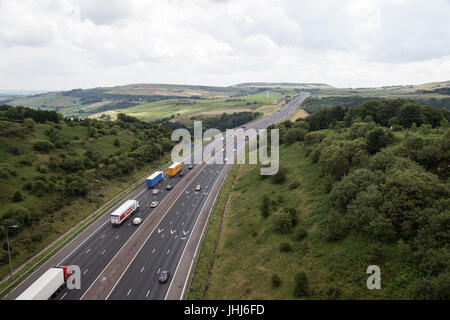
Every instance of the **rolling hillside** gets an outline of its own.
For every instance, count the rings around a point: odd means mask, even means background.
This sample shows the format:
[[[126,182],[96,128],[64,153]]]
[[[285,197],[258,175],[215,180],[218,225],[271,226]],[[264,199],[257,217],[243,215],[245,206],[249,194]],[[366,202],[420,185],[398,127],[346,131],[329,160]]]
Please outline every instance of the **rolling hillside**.
[[[450,147],[449,114],[438,110],[440,119],[434,127],[429,122],[432,118],[422,117],[428,107],[417,113],[417,119],[410,118],[413,109],[420,110],[419,106],[409,103],[386,105],[382,102],[368,102],[356,108],[323,110],[305,121],[287,122],[276,126],[282,138],[280,152],[280,170],[277,175],[265,178],[259,174],[259,166],[245,165],[235,166],[218,198],[189,292],[188,299],[450,299],[449,229],[450,217],[449,207]],[[381,270],[381,290],[367,290],[367,267],[371,265],[378,265]],[[384,125],[392,116],[401,123],[390,130]],[[317,119],[325,119],[324,129],[317,129]],[[424,118],[428,119],[419,128],[415,123]]]

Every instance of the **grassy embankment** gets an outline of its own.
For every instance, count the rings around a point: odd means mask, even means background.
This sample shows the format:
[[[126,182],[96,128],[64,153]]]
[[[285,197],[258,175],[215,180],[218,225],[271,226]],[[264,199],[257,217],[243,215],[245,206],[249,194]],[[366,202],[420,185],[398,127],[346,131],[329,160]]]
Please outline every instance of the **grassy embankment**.
[[[308,276],[310,292],[307,298],[314,299],[401,299],[409,296],[404,291],[408,283],[413,279],[416,269],[406,262],[403,242],[394,243],[370,242],[359,234],[351,234],[342,240],[330,242],[324,239],[320,225],[329,210],[326,182],[318,175],[319,166],[306,157],[303,142],[297,142],[289,146],[282,145],[280,149],[281,165],[287,169],[287,180],[282,184],[274,184],[270,178],[261,179],[258,166],[240,165],[228,179],[219,196],[199,259],[195,269],[195,287],[191,285],[187,299],[296,299],[294,293],[294,274],[303,270]],[[282,234],[273,231],[270,218],[264,218],[261,213],[261,199],[264,194],[270,195],[275,207],[288,206],[297,209],[297,230],[303,228],[308,231],[300,241],[294,232]],[[383,271],[382,278],[382,290],[369,290],[365,287],[368,276],[365,269],[372,264],[380,265]],[[395,140],[398,144],[405,139],[406,131],[395,133]],[[276,273],[281,280],[281,286],[275,287],[272,283],[272,277]],[[435,133],[423,137],[427,141],[442,137],[442,134]],[[337,136],[341,133],[328,129],[320,131],[329,135]],[[222,217],[228,194],[231,197],[222,222]],[[284,252],[279,249],[289,243],[290,251]]]
[[[18,210],[28,214],[28,219],[35,221],[28,226],[23,226],[15,232],[10,230],[10,240],[13,268],[18,267],[92,213],[90,182],[93,181],[94,207],[98,208],[114,196],[169,160],[167,155],[156,163],[144,164],[129,174],[116,177],[109,180],[101,176],[95,168],[83,170],[83,180],[91,176],[90,181],[85,181],[83,187],[88,188],[86,195],[82,197],[76,197],[65,203],[60,200],[51,186],[62,183],[61,179],[65,179],[66,175],[60,168],[49,169],[48,164],[61,156],[68,157],[83,157],[87,149],[94,150],[103,156],[125,151],[132,145],[136,138],[133,132],[115,127],[116,135],[109,135],[99,136],[95,138],[89,137],[89,127],[79,126],[72,127],[64,122],[57,124],[34,124],[33,129],[28,130],[22,135],[25,125],[20,123],[0,120],[0,127],[7,136],[0,137],[0,166],[2,177],[0,181],[0,197],[2,204],[0,211],[0,219],[9,212]],[[50,140],[46,133],[50,129],[54,129],[61,141],[70,141],[70,145],[52,150],[47,153],[38,152],[33,149],[34,142]],[[5,276],[9,270],[4,234],[2,232],[2,259],[0,269],[0,277]],[[38,181],[44,181],[49,189],[44,193],[33,189]],[[62,208],[54,210],[55,202],[61,203]],[[24,186],[31,183],[32,190],[27,191]],[[22,198],[14,200],[14,196],[18,191]],[[115,144],[116,139],[121,146]]]

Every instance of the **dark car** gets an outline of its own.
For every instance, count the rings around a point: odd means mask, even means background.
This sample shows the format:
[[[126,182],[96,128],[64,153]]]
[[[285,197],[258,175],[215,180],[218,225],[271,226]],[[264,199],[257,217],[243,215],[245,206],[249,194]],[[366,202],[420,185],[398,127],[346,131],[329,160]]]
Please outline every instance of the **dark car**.
[[[183,171],[182,173],[181,171],[179,174],[179,177],[183,177],[184,175]]]
[[[166,283],[168,279],[170,276],[170,272],[166,270],[164,271],[160,274],[159,281],[161,283]]]
[[[172,190],[173,187],[171,185],[167,185],[166,189],[168,190]]]

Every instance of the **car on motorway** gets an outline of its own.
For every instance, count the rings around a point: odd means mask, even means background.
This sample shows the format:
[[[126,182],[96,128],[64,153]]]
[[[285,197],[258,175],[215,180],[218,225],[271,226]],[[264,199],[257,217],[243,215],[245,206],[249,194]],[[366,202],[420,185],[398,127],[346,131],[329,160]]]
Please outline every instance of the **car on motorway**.
[[[181,171],[179,174],[179,177],[183,177],[184,175],[185,174]]]
[[[228,162],[228,158],[225,158],[224,161],[227,162]]]
[[[169,277],[170,277],[170,272],[166,270],[162,271],[162,272],[159,277],[159,282],[161,283],[165,283],[167,282]]]
[[[143,220],[142,218],[135,218],[133,221],[133,225],[137,225],[136,226],[141,224]]]
[[[157,195],[159,192],[159,190],[158,189],[154,189],[153,191],[153,195]]]
[[[191,171],[193,169],[193,165],[189,165],[190,166],[188,167]]]
[[[195,191],[201,191],[201,185],[197,185]]]
[[[152,208],[156,208],[159,204],[159,202],[157,201],[155,201],[151,203],[150,206]]]
[[[171,190],[174,188],[170,185],[167,185],[166,190],[170,191]]]

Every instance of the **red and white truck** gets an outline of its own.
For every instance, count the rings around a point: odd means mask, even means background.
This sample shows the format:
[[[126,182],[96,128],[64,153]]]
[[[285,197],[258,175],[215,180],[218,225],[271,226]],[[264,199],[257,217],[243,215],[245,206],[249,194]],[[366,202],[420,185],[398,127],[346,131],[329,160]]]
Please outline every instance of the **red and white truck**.
[[[58,266],[53,268],[52,268],[47,271],[19,296],[15,300],[48,300],[64,286],[67,279],[72,275],[68,273],[69,266]]]
[[[140,205],[138,201],[136,200],[128,200],[112,213],[110,217],[111,219],[111,224],[114,226],[119,226],[131,215],[135,212],[139,210]]]

